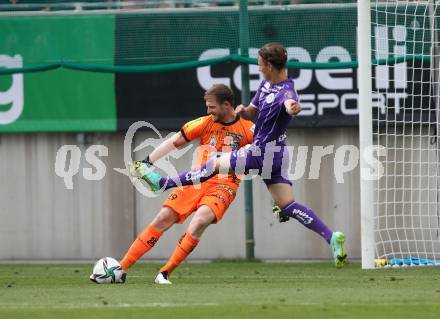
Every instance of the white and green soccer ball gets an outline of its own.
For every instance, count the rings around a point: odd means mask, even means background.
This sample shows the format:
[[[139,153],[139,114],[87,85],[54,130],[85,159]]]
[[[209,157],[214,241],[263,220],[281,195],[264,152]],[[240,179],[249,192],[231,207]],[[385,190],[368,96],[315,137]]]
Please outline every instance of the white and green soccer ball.
[[[104,257],[96,262],[94,266],[93,271],[89,278],[92,281],[99,284],[107,284],[120,283],[124,283],[126,278],[126,274],[123,270],[118,261],[113,258],[109,257]]]

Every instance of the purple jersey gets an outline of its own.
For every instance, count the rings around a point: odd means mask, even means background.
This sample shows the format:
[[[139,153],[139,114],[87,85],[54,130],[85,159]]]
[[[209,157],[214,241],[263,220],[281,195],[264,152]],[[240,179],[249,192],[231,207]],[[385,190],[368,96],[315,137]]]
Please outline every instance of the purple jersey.
[[[294,82],[290,78],[278,83],[272,84],[267,81],[262,81],[250,104],[258,109],[258,114],[252,143],[237,150],[233,150],[229,157],[229,161],[230,167],[237,175],[244,174],[260,175],[267,186],[280,183],[291,184],[288,173],[289,165],[289,154],[285,143],[287,127],[291,117],[285,109],[284,102],[289,99],[298,101],[298,97],[294,87]],[[175,180],[179,181],[182,185],[190,185],[195,180],[202,182],[207,180],[215,175],[215,160],[210,160],[194,171],[190,171],[184,172],[175,178],[161,178],[160,186],[166,189],[177,186]]]
[[[291,78],[272,85],[269,81],[262,81],[256,93],[251,102],[251,104],[258,109],[258,113],[253,140],[253,144],[261,147],[270,142],[275,141],[276,145],[285,145],[286,133],[287,127],[291,117],[285,109],[284,104],[285,100],[290,99],[298,101],[298,97],[295,89],[293,80]]]

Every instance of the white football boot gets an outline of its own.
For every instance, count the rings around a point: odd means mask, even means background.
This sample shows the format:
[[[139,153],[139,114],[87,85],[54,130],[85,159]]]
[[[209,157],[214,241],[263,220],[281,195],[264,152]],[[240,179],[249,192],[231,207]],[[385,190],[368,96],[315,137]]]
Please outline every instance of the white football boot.
[[[157,284],[164,285],[168,285],[172,284],[172,282],[168,280],[168,274],[165,272],[159,272],[156,277],[155,279],[155,283]]]

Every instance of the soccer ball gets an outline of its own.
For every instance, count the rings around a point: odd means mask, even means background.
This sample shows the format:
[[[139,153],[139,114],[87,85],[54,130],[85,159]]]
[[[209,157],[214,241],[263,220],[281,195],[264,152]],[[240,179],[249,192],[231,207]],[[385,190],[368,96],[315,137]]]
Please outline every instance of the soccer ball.
[[[94,266],[93,271],[89,278],[92,281],[99,284],[107,284],[120,283],[124,283],[126,278],[126,274],[123,270],[118,261],[113,258],[109,257],[105,257],[97,261]]]

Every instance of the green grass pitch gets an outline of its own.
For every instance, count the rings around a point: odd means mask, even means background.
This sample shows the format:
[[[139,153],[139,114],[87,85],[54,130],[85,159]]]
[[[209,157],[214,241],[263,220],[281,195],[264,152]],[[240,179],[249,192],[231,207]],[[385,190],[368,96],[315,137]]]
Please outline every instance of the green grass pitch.
[[[273,318],[277,319],[296,318],[440,318],[440,267],[390,269],[363,271],[358,263],[349,264],[345,269],[337,270],[329,263],[272,263],[250,262],[215,262],[204,264],[184,264],[172,275],[173,286],[156,286],[152,282],[160,265],[139,263],[130,270],[127,283],[122,285],[97,285],[87,279],[93,265],[5,265],[0,265],[0,318],[83,318],[150,318],[154,319],[205,318]]]

